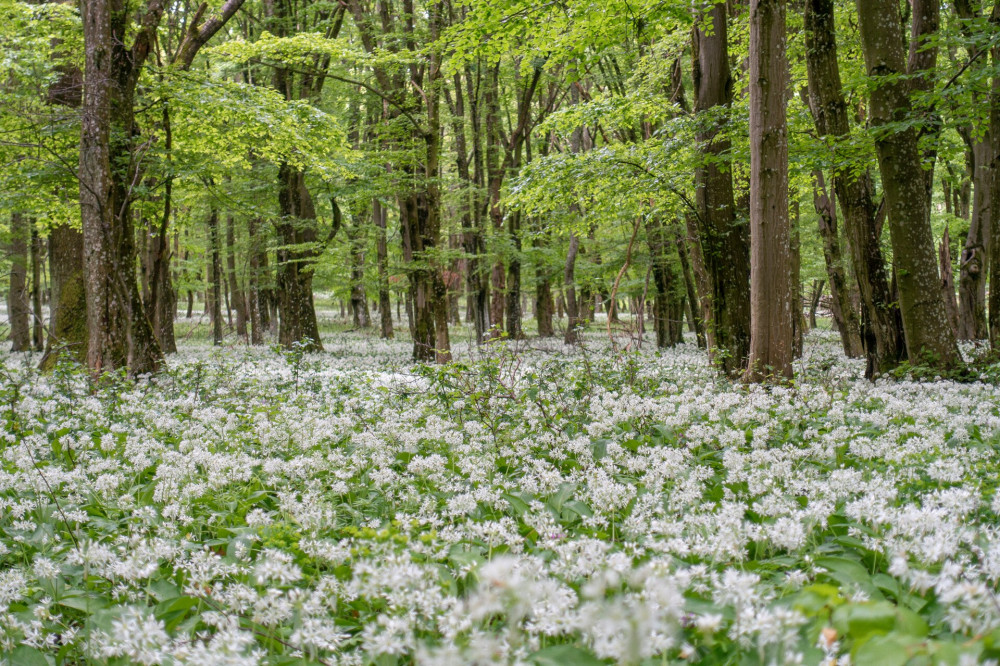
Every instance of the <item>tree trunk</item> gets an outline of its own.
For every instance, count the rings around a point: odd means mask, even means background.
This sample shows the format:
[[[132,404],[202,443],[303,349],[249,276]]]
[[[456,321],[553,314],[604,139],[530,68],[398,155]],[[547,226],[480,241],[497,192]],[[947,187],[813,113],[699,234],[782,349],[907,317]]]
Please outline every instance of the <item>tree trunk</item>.
[[[222,267],[220,249],[219,216],[217,210],[213,209],[208,220],[209,241],[210,245],[209,258],[209,287],[210,295],[208,301],[210,305],[210,315],[212,327],[213,345],[221,345],[223,340],[223,326],[221,310],[222,302]]]
[[[351,285],[350,300],[354,329],[369,328],[371,319],[367,301],[367,296],[364,283],[364,265],[365,261],[364,246],[364,240],[361,236],[360,225],[356,223],[351,225],[348,240],[350,245],[351,261],[351,270],[350,281]],[[360,220],[360,214],[355,218]]]
[[[683,274],[691,327],[696,336],[697,343],[699,348],[706,349],[706,342],[702,308],[699,302],[697,286],[692,271],[688,253],[688,248],[683,234],[678,227],[675,239],[675,243]]]
[[[564,336],[564,344],[575,344],[578,340],[577,326],[581,326],[579,306],[576,293],[575,276],[575,263],[579,248],[579,237],[574,233],[570,233],[569,246],[565,263],[564,276],[565,308],[567,316],[567,324]]]
[[[379,291],[380,336],[384,339],[392,339],[394,335],[388,278],[388,256],[386,232],[387,220],[387,212],[378,198],[373,198],[373,216],[377,233],[376,250],[376,255]]]
[[[264,327],[262,320],[260,281],[260,250],[258,246],[257,225],[259,221],[255,218],[250,218],[248,223],[249,259],[247,305],[250,328],[250,342],[254,345],[262,344]]]
[[[995,355],[1000,347],[1000,164],[994,163],[992,170],[992,181],[990,203],[989,283],[989,328],[991,347]],[[990,98],[990,130],[994,155],[1000,154],[1000,74],[995,73],[992,78]],[[990,17],[990,21],[994,34],[1000,31],[1000,3],[994,3]],[[1000,46],[993,46],[991,53],[992,64],[995,72],[1000,70]]]
[[[28,246],[31,235],[29,219],[20,212],[14,212],[11,216],[10,273],[8,297],[8,317],[10,325],[11,352],[30,351],[31,343],[30,308],[27,273],[29,260],[28,255]]]
[[[34,224],[31,222],[31,242],[30,257],[32,278],[31,279],[30,292],[32,313],[31,317],[32,341],[32,348],[36,351],[44,351],[44,339],[43,326],[44,318],[42,308],[42,286],[43,242]]]
[[[236,314],[236,320],[235,327],[237,335],[245,339],[247,338],[247,309],[245,293],[240,287],[236,269],[235,225],[233,215],[227,215],[226,240],[227,257],[226,262],[226,271],[231,305]]]
[[[646,236],[651,258],[652,276],[656,291],[654,302],[654,326],[657,348],[667,348],[673,345],[676,337],[672,333],[672,320],[676,314],[673,310],[674,301],[677,300],[675,279],[668,251],[669,246],[667,232],[661,219],[652,215],[646,217]]]
[[[849,289],[842,258],[837,227],[836,206],[827,190],[822,172],[818,170],[813,173],[814,203],[818,216],[819,233],[823,243],[824,260],[831,293],[831,312],[840,335],[844,353],[850,358],[861,357],[864,353],[859,320],[851,304]],[[812,326],[815,327],[815,310],[812,314]]]
[[[986,316],[986,272],[989,262],[987,251],[990,245],[990,219],[992,176],[994,170],[991,166],[993,139],[989,131],[971,146],[973,166],[973,187],[974,195],[969,230],[960,259],[960,275],[959,280],[960,302],[958,338],[965,340],[987,339],[988,335]]]
[[[118,0],[91,0],[81,4],[85,54],[85,68],[79,167],[81,218],[83,228],[88,311],[88,367],[96,374],[125,367],[132,376],[158,370],[162,363],[162,353],[153,334],[139,295],[135,271],[134,233],[130,208],[130,185],[139,180],[140,161],[132,159],[133,144],[138,133],[134,121],[134,95],[140,69],[152,46],[154,30],[165,5],[153,3],[148,7],[131,49],[124,44],[133,19]]]
[[[727,375],[735,375],[745,368],[749,352],[751,311],[750,302],[750,249],[749,228],[736,222],[732,172],[724,166],[728,158],[730,143],[721,124],[699,131],[697,138],[707,159],[696,169],[697,203],[701,225],[700,235],[705,267],[710,279],[712,291],[711,306],[712,346],[719,351],[713,357]],[[730,107],[732,100],[732,80],[729,67],[726,3],[716,3],[705,13],[706,29],[696,25],[693,35],[693,72],[696,113]]]
[[[844,215],[844,224],[861,303],[861,332],[867,360],[866,377],[873,378],[890,371],[904,359],[906,354],[899,311],[890,292],[888,275],[881,248],[875,206],[872,200],[873,186],[869,172],[856,173],[850,166],[838,170],[834,175],[834,190]],[[818,132],[822,137],[845,138],[850,136],[850,125],[840,77],[832,0],[806,0],[806,56],[810,105]]]
[[[893,0],[858,0],[861,39],[869,77],[893,77],[881,80],[871,92],[870,123],[878,132],[875,142],[882,179],[893,251],[907,353],[912,362],[925,364],[937,369],[953,369],[962,363],[954,335],[948,322],[940,287],[926,193],[926,183],[918,147],[918,137],[912,125],[887,133],[883,128],[892,123],[905,120],[910,114],[909,84],[902,75],[906,74],[898,3]]]
[[[788,196],[788,144],[786,118],[787,68],[785,49],[785,0],[750,0],[750,137],[751,159],[750,212],[751,240],[751,342],[746,379],[757,382],[773,379],[792,379],[794,361],[792,264]]]
[[[946,227],[938,249],[939,265],[939,272],[941,276],[941,289],[949,325],[957,333],[959,326],[959,311],[956,297],[951,254],[949,228]]]
[[[279,168],[279,209],[281,217],[276,226],[282,245],[277,254],[277,264],[276,289],[280,319],[278,338],[281,345],[287,349],[296,344],[302,345],[306,351],[322,351],[312,292],[312,265],[315,261],[316,251],[313,246],[317,242],[316,215],[312,200],[305,184],[304,172],[283,163]]]
[[[83,237],[81,232],[64,224],[51,229],[49,239],[49,263],[51,276],[52,294],[50,305],[49,334],[45,353],[40,363],[40,370],[51,371],[63,355],[82,364],[86,359],[87,329],[87,306],[85,294],[83,255]]]
[[[812,329],[817,328],[817,321],[816,317],[819,304],[822,297],[825,280],[814,280],[809,313],[809,322]]]
[[[520,256],[522,247],[520,230],[521,212],[516,210],[508,212],[507,219],[508,233],[509,239],[513,244],[511,257],[508,263],[508,267],[506,283],[507,288],[506,297],[506,333],[512,339],[522,339],[524,336],[521,324],[522,315],[521,300],[521,267]]]

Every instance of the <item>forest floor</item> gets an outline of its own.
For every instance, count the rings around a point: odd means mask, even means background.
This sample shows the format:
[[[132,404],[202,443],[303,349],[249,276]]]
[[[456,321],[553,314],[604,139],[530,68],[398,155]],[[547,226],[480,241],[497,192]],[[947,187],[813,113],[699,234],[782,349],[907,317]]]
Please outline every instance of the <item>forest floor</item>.
[[[616,351],[595,331],[576,349],[551,341],[491,345],[479,353],[459,339],[458,364],[442,368],[411,366],[408,343],[343,331],[324,340],[326,352],[312,356],[233,346],[216,350],[192,336],[160,376],[136,383],[108,382],[97,388],[71,367],[39,377],[27,356],[0,354],[0,658],[16,664],[467,664],[814,663],[899,664],[926,656],[925,663],[972,664],[1000,656],[1000,492],[1000,390],[993,382],[863,380],[863,362],[844,358],[835,335],[810,333],[794,386],[766,389],[723,381],[693,343],[666,350]]]

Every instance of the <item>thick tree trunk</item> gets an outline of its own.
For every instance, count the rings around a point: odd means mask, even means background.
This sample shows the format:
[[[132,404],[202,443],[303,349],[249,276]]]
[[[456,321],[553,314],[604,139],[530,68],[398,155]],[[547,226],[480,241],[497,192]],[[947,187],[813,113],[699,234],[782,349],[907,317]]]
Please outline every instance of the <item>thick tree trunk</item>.
[[[247,310],[245,294],[239,283],[236,268],[235,223],[232,215],[228,215],[226,226],[226,247],[227,251],[226,266],[226,272],[231,305],[236,314],[236,320],[235,327],[237,335],[246,340],[247,334]]]
[[[306,186],[303,172],[288,165],[281,165],[279,169],[279,210],[282,216],[276,226],[282,245],[277,254],[277,264],[276,289],[280,319],[278,338],[281,345],[287,349],[298,343],[307,351],[323,351],[314,305],[312,287],[312,265],[315,260],[315,250],[312,246],[317,240],[315,208]]]
[[[730,143],[721,124],[700,132],[697,137],[706,156],[705,162],[696,169],[697,201],[701,226],[700,235],[705,267],[711,281],[712,295],[710,302],[712,307],[711,328],[714,348],[719,351],[713,357],[727,375],[735,375],[746,367],[750,342],[750,241],[748,225],[736,223],[732,173],[724,164],[728,157]],[[706,13],[703,19],[708,25],[695,27],[693,37],[693,72],[695,95],[695,111],[702,112],[729,107],[732,101],[732,80],[729,67],[726,3],[715,3]]]
[[[840,335],[845,355],[851,358],[862,357],[864,353],[859,320],[850,301],[850,292],[841,254],[840,242],[837,228],[836,205],[827,190],[822,172],[817,170],[813,172],[814,184],[814,203],[818,216],[819,233],[822,240],[825,265],[831,293],[831,312]],[[815,315],[813,310],[811,326],[815,327]]]
[[[87,329],[87,308],[85,290],[83,256],[83,237],[81,232],[66,225],[60,225],[50,230],[49,243],[49,261],[52,290],[50,306],[49,335],[45,353],[40,363],[40,369],[47,371],[54,369],[59,359],[64,356],[80,363],[86,361]]]
[[[890,292],[888,275],[881,248],[875,206],[872,200],[874,187],[868,172],[856,173],[850,168],[842,168],[834,174],[834,192],[844,214],[844,225],[861,303],[861,332],[867,360],[866,377],[873,378],[891,370],[904,359],[906,354],[899,311]],[[806,0],[806,54],[810,103],[818,133],[823,137],[845,138],[850,136],[850,125],[840,77],[832,0]]]
[[[751,342],[746,379],[758,382],[774,379],[791,379],[793,373],[792,362],[794,357],[792,264],[788,196],[788,145],[786,115],[787,87],[785,41],[785,0],[750,0],[750,137],[751,159],[750,212],[751,240]]]
[[[81,4],[85,51],[85,68],[79,167],[81,218],[83,228],[88,311],[88,367],[96,374],[124,367],[133,375],[155,371],[162,365],[162,353],[153,334],[139,295],[135,271],[134,233],[130,208],[130,185],[139,180],[138,161],[131,158],[136,132],[133,115],[134,92],[140,69],[151,48],[153,32],[163,10],[163,4],[152,4],[142,18],[142,26],[131,48],[126,48],[126,34],[133,19],[118,0],[90,0]]]
[[[961,364],[961,357],[947,317],[939,283],[935,250],[927,206],[926,183],[918,147],[918,137],[912,125],[886,132],[886,126],[907,119],[911,110],[908,82],[902,76],[906,71],[899,18],[899,5],[893,0],[858,0],[860,34],[869,77],[886,77],[871,92],[870,123],[878,132],[875,142],[882,179],[895,265],[907,352],[911,361],[940,369],[951,369]]]
[[[992,181],[990,206],[989,281],[989,328],[991,347],[995,355],[1000,348],[1000,164],[994,163],[992,171]],[[993,74],[990,97],[990,131],[992,139],[994,155],[1000,154],[1000,74]],[[995,33],[1000,32],[1000,4],[995,2],[989,19]],[[994,46],[991,52],[992,64],[996,71],[1000,69],[1000,46]]]
[[[15,212],[11,214],[10,273],[8,299],[8,317],[10,328],[11,352],[30,351],[31,343],[30,310],[28,284],[28,246],[31,235],[29,219],[20,212]]]

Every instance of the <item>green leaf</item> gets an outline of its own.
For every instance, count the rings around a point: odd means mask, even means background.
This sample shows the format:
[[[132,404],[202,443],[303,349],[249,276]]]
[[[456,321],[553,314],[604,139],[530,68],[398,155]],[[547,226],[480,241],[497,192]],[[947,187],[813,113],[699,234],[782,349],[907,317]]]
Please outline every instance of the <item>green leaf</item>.
[[[32,647],[21,645],[14,650],[11,655],[11,664],[15,664],[18,666],[50,666],[49,662],[42,652]]]

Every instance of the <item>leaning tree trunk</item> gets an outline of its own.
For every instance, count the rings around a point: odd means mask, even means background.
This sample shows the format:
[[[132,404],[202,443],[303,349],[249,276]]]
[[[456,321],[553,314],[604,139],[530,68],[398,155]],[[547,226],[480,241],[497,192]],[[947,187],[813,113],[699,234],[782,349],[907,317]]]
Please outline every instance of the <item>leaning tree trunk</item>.
[[[11,217],[10,272],[8,298],[8,316],[10,328],[11,352],[29,351],[31,345],[30,312],[27,275],[28,269],[28,244],[30,240],[29,219],[20,212],[14,212]]]
[[[823,245],[824,260],[831,293],[831,311],[839,332],[845,355],[851,358],[863,356],[864,352],[861,335],[860,323],[850,300],[850,293],[843,263],[837,226],[836,205],[827,191],[822,171],[817,170],[813,172],[814,184],[814,203],[818,216],[818,226]],[[813,327],[816,322],[813,316]]]
[[[750,241],[748,227],[736,221],[732,171],[725,166],[731,144],[721,123],[699,132],[697,138],[706,158],[696,170],[697,203],[701,225],[700,236],[704,262],[712,286],[712,307],[711,328],[716,361],[727,375],[735,375],[745,368],[749,353],[751,312],[750,299]],[[707,28],[696,27],[693,34],[693,72],[695,96],[695,111],[700,112],[726,110],[732,103],[732,81],[729,64],[726,3],[715,3],[703,18],[709,24]]]
[[[786,115],[787,88],[785,42],[785,0],[750,0],[750,130],[751,168],[750,205],[751,247],[751,339],[746,379],[759,382],[771,379],[792,379],[794,352],[792,264],[788,196],[788,145]]]
[[[894,129],[891,124],[906,121],[911,111],[905,61],[898,3],[893,0],[858,0],[859,21],[862,45],[869,77],[883,77],[871,93],[870,122],[877,132],[875,142],[884,190],[907,353],[912,362],[926,364],[937,369],[952,369],[962,363],[954,335],[948,322],[939,282],[933,237],[930,225],[925,178],[921,163],[916,130],[910,125]]]
[[[906,354],[898,308],[890,291],[888,275],[881,247],[873,195],[874,186],[867,170],[859,174],[849,167],[838,170],[834,175],[834,192],[844,214],[844,225],[861,304],[861,331],[867,359],[866,376],[872,378],[888,372],[904,359]],[[837,53],[833,0],[806,0],[806,58],[810,103],[818,133],[823,137],[848,138],[851,132],[847,106],[843,93]]]

